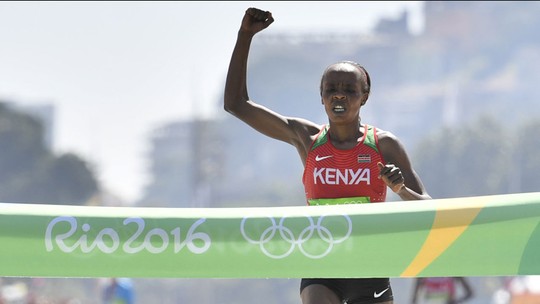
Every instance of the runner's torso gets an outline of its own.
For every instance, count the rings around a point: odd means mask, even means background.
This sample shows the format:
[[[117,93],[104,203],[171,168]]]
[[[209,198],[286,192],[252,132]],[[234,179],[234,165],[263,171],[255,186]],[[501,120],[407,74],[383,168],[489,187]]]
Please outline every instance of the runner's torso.
[[[365,134],[354,148],[345,150],[341,150],[334,147],[329,138],[329,126],[324,126],[315,139],[307,156],[303,177],[303,181],[308,205],[383,202],[386,198],[386,185],[378,176],[379,170],[377,166],[378,162],[385,163],[379,149],[376,128],[368,125],[362,125]]]

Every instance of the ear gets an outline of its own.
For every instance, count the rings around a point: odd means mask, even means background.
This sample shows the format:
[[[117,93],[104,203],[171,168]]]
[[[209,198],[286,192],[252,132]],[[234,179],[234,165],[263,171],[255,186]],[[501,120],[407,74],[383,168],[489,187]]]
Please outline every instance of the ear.
[[[363,100],[361,103],[362,107],[363,106],[367,103],[369,95],[369,93],[365,94],[364,93]]]

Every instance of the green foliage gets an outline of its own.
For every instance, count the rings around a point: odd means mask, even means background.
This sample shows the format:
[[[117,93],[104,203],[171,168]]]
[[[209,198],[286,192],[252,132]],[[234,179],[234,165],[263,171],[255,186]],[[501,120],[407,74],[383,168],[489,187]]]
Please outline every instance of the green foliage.
[[[536,133],[540,125],[540,121],[531,122],[521,127],[509,128],[492,118],[482,117],[472,124],[466,125],[458,125],[442,129],[433,135],[420,142],[415,154],[414,166],[432,197],[439,198],[502,194],[509,193],[540,191],[538,180],[540,180],[540,158],[538,151],[540,140]]]
[[[462,196],[470,196],[487,194],[496,189],[489,187],[486,179],[493,174],[493,164],[498,162],[499,154],[496,148],[498,141],[493,139],[489,136],[483,137],[485,130],[490,128],[491,121],[487,121],[475,126],[468,126],[460,125],[442,129],[435,135],[421,142],[415,165],[429,193],[435,198],[440,198]],[[491,131],[500,134],[500,131],[491,126]]]
[[[83,204],[98,190],[98,184],[87,163],[75,155],[70,153],[58,156],[53,155],[45,146],[43,135],[43,127],[40,121],[29,115],[15,111],[0,103],[0,202],[63,204]]]
[[[515,137],[516,143],[514,153],[514,178],[513,182],[516,192],[536,192],[540,191],[540,155],[539,151],[540,143],[540,136],[538,136],[538,131],[540,128],[540,120],[534,120],[524,124]]]

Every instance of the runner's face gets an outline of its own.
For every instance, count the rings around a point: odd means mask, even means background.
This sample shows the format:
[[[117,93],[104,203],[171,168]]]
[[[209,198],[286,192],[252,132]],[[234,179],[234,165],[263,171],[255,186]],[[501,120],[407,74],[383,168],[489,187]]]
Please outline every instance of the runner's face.
[[[330,121],[336,122],[341,121],[345,122],[353,120],[358,121],[359,114],[361,105],[365,100],[368,94],[363,92],[362,87],[363,81],[363,75],[357,68],[349,64],[339,64],[330,68],[326,73],[323,78],[321,95],[323,104]]]

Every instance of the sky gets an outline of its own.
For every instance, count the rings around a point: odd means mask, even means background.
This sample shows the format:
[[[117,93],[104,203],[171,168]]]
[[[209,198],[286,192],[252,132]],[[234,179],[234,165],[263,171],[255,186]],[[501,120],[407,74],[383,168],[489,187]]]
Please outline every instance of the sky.
[[[23,105],[52,104],[55,108],[53,147],[55,153],[75,153],[89,162],[103,188],[124,200],[128,204],[139,198],[150,180],[149,167],[150,138],[155,129],[169,122],[199,117],[215,117],[223,107],[217,103],[220,98],[230,57],[244,12],[249,7],[255,7],[272,12],[275,21],[264,33],[362,32],[369,33],[380,18],[397,18],[406,10],[410,15],[409,29],[416,34],[422,31],[422,1],[219,1],[0,1],[0,100],[7,100]]]

